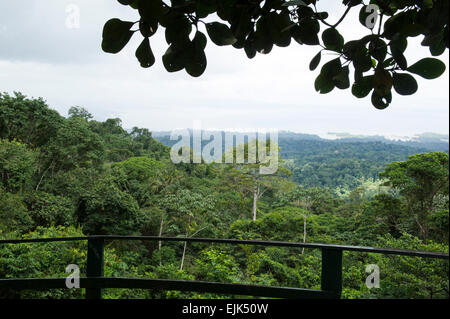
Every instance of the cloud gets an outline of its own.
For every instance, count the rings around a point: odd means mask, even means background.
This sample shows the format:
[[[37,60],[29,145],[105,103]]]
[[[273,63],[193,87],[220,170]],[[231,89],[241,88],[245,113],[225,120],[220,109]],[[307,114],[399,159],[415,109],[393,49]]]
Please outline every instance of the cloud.
[[[136,11],[109,0],[17,0],[13,2],[0,2],[0,39],[0,91],[20,91],[30,96],[42,96],[64,116],[71,105],[85,106],[97,119],[103,120],[109,117],[121,117],[125,127],[139,126],[157,130],[191,126],[194,120],[201,120],[206,128],[273,128],[316,133],[332,131],[345,131],[357,134],[366,133],[412,134],[428,131],[448,133],[448,73],[434,81],[419,80],[419,93],[411,97],[401,97],[395,94],[393,104],[385,111],[375,110],[368,99],[355,99],[349,91],[336,90],[327,95],[320,95],[314,91],[314,80],[319,71],[311,72],[308,68],[309,62],[319,50],[315,47],[301,46],[294,41],[289,48],[274,48],[270,55],[258,55],[249,61],[244,52],[230,47],[217,47],[210,42],[207,47],[208,69],[201,78],[192,78],[184,72],[167,73],[162,65],[161,58],[167,48],[163,33],[159,33],[150,39],[157,61],[151,69],[141,69],[134,55],[141,38],[138,33],[123,51],[116,55],[103,53],[100,48],[102,27],[107,20],[114,17],[134,21],[138,19]],[[80,29],[71,29],[66,26],[68,15],[66,9],[71,3],[79,7]],[[351,16],[341,29],[343,34],[355,38],[368,32],[362,27],[355,28],[355,17]],[[428,50],[418,47],[418,39],[408,53],[412,60],[420,58]],[[337,21],[340,11],[332,14],[331,21]],[[441,59],[448,60],[448,52]],[[324,61],[334,57],[325,55]]]
[[[99,51],[103,24],[110,18],[116,16],[137,19],[137,13],[109,0],[18,0],[14,1],[0,1],[1,18],[0,23],[0,39],[2,46],[0,53],[0,58],[15,61],[28,61],[48,63],[86,63],[102,57]],[[72,24],[74,14],[79,17],[78,26]]]

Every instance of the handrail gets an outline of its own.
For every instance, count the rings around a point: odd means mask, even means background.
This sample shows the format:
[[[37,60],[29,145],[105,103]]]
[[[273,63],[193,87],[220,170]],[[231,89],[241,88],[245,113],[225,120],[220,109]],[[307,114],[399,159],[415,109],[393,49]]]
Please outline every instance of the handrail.
[[[102,299],[102,288],[123,288],[190,291],[281,298],[340,298],[342,287],[342,259],[343,251],[350,251],[387,254],[429,258],[449,259],[449,253],[431,252],[343,245],[278,241],[226,239],[144,236],[97,235],[84,237],[43,238],[34,238],[18,240],[0,240],[0,245],[28,243],[62,242],[79,241],[88,241],[87,270],[87,278],[80,278],[80,288],[86,288],[86,299]],[[273,287],[239,284],[233,284],[193,281],[134,278],[111,278],[103,277],[104,271],[104,240],[130,240],[153,241],[193,242],[232,244],[237,245],[272,246],[298,248],[320,249],[322,253],[322,263],[321,286],[320,290],[283,287]],[[0,279],[0,288],[25,289],[46,289],[65,288],[65,278],[28,278],[26,279]]]
[[[252,240],[228,239],[202,238],[194,238],[155,236],[132,236],[110,235],[93,235],[95,236],[77,237],[47,238],[37,238],[14,240],[0,240],[0,244],[12,244],[29,243],[50,242],[81,241],[93,239],[114,240],[127,240],[158,241],[193,242],[219,243],[228,244],[238,244],[260,246],[272,246],[298,248],[323,249],[325,248],[346,251],[387,254],[400,255],[415,257],[449,259],[449,254],[447,253],[399,249],[387,248],[379,248],[364,246],[358,246],[331,244],[276,241]]]

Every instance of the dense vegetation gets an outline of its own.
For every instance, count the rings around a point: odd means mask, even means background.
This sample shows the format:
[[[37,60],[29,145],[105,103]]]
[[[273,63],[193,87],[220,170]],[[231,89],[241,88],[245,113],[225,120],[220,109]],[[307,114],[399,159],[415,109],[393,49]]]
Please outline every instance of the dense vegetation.
[[[127,131],[122,128],[120,119],[109,119],[103,122],[95,121],[88,111],[80,107],[71,108],[67,118],[50,109],[42,99],[30,99],[18,93],[12,95],[0,94],[0,239],[75,236],[95,234],[127,234],[185,236],[300,241],[334,243],[448,252],[449,192],[448,177],[449,161],[447,153],[437,152],[420,153],[400,161],[384,164],[408,153],[407,149],[402,153],[381,144],[348,144],[349,150],[355,154],[355,162],[337,161],[331,169],[348,170],[347,177],[364,168],[367,161],[377,164],[367,170],[373,179],[377,172],[382,179],[362,182],[349,188],[351,182],[337,179],[321,166],[318,157],[327,157],[332,150],[325,148],[320,154],[309,153],[306,143],[297,159],[318,162],[310,168],[314,174],[328,176],[327,188],[313,181],[303,182],[301,174],[289,172],[289,162],[282,162],[281,173],[273,176],[256,177],[240,167],[229,164],[173,164],[169,158],[169,148],[154,139],[148,130],[137,128]],[[320,288],[320,251],[295,249],[176,243],[109,242],[106,247],[105,276],[187,279],[315,288]],[[344,257],[343,298],[449,298],[448,261],[358,253],[346,253]],[[68,264],[78,264],[85,274],[86,243],[64,243],[27,244],[3,246],[0,251],[0,278],[67,276],[65,269]],[[106,291],[105,298],[152,297],[220,297],[212,295],[116,289]],[[82,297],[83,290],[64,290],[41,292],[2,290],[1,297]],[[369,290],[365,285],[367,264],[378,264],[381,272],[381,288]],[[337,186],[346,188],[345,197],[335,190]],[[253,203],[255,184],[258,189],[256,208]],[[258,214],[252,216],[253,207]]]
[[[314,135],[280,132],[278,136],[278,143],[281,149],[280,154],[285,161],[286,165],[292,172],[293,181],[305,187],[326,187],[337,191],[341,194],[347,194],[365,182],[375,182],[378,178],[378,173],[382,171],[386,165],[394,161],[408,160],[408,156],[434,150],[445,150],[448,154],[448,143],[432,141],[427,143],[403,142],[385,140],[359,139],[326,140]],[[170,132],[157,132],[155,138],[167,146],[172,146],[178,141],[170,139]],[[233,134],[244,140],[248,139],[248,133],[234,132]],[[223,141],[226,133],[221,132]],[[209,140],[202,143],[207,144]]]

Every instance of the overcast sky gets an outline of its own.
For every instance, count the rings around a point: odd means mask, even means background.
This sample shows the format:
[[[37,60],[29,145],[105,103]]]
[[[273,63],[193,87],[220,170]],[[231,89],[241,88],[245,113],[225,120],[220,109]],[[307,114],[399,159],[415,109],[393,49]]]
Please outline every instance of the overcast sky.
[[[448,71],[438,80],[429,81],[418,78],[420,92],[410,97],[401,97],[394,93],[394,101],[388,109],[381,111],[375,109],[368,98],[360,100],[354,98],[349,90],[336,90],[326,95],[320,95],[314,91],[314,82],[317,72],[310,72],[307,65],[318,51],[317,47],[300,46],[294,41],[288,49],[275,47],[269,55],[258,55],[254,60],[248,60],[243,50],[237,50],[231,47],[217,47],[210,41],[207,48],[208,68],[201,78],[192,78],[184,72],[167,73],[162,65],[161,56],[168,47],[161,31],[150,40],[157,60],[151,69],[141,69],[134,55],[141,38],[139,33],[120,54],[112,55],[101,52],[101,35],[104,22],[114,17],[132,21],[138,20],[137,12],[112,0],[1,0],[0,5],[0,92],[19,91],[30,97],[43,97],[52,108],[65,115],[70,107],[76,105],[86,107],[99,121],[111,117],[121,117],[124,127],[140,126],[155,130],[167,130],[192,127],[194,121],[201,121],[203,128],[211,129],[244,128],[274,128],[309,133],[344,132],[359,134],[385,134],[408,135],[425,132],[449,133],[449,80]],[[341,29],[347,40],[358,38],[368,32],[355,19],[350,18]],[[80,10],[79,28],[67,28],[68,9],[72,3]],[[429,51],[418,46],[419,41],[411,41],[408,56],[410,63],[418,60]],[[342,7],[337,5],[334,20],[341,13]],[[441,58],[448,62],[448,50]]]

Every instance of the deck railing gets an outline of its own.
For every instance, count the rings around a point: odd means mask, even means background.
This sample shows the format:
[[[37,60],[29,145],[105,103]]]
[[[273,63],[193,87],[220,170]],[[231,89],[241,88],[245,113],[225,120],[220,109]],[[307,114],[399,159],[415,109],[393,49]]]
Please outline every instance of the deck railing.
[[[80,288],[86,288],[86,299],[102,299],[102,289],[107,288],[147,289],[160,290],[171,290],[261,297],[284,298],[322,298],[329,299],[340,298],[342,289],[342,261],[343,251],[374,253],[430,258],[449,259],[449,254],[443,253],[355,246],[321,244],[274,241],[222,239],[169,237],[135,236],[91,236],[85,237],[50,238],[17,240],[0,240],[0,250],[2,245],[29,243],[84,241],[88,241],[87,270],[86,277],[80,277]],[[118,278],[104,277],[104,244],[106,240],[188,242],[216,243],[237,245],[270,246],[315,249],[320,249],[322,257],[321,290],[284,287],[274,287],[254,285],[221,283],[197,281],[133,278]],[[18,290],[32,289],[61,289],[66,288],[66,278],[25,278],[23,279],[0,279],[0,288],[6,288]]]

